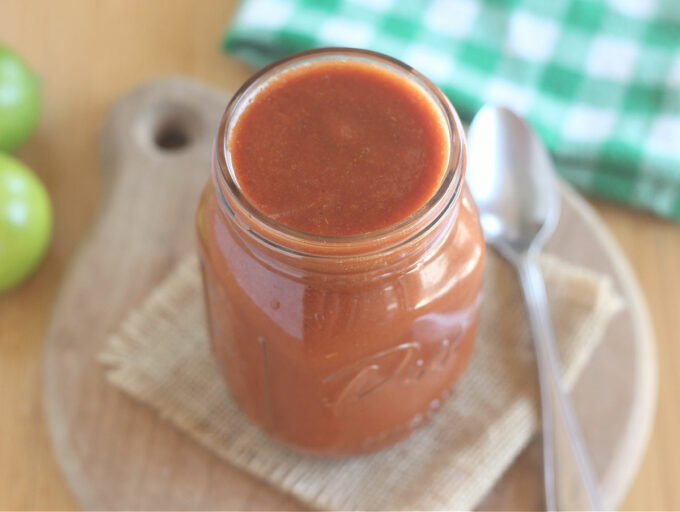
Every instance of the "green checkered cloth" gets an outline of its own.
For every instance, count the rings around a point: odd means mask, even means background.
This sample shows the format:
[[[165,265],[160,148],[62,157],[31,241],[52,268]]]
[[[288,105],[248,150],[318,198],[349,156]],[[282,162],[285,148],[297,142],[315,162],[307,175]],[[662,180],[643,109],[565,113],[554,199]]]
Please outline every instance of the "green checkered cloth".
[[[586,192],[645,208],[680,221],[680,0],[377,0],[244,0],[225,39],[224,48],[252,65],[260,66],[288,54],[313,47],[344,46],[370,49],[397,57],[427,75],[447,94],[463,119],[468,121],[485,102],[505,105],[523,115],[540,134],[553,155],[559,174]]]

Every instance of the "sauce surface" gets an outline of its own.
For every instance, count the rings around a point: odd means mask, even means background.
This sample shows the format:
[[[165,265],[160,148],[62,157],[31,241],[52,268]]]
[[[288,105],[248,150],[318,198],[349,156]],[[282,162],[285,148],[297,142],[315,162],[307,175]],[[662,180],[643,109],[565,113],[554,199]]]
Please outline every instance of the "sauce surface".
[[[228,146],[236,180],[245,196],[264,214],[287,226],[309,233],[334,236],[366,233],[393,225],[416,211],[435,194],[447,166],[450,148],[445,122],[433,100],[417,85],[394,71],[369,63],[341,60],[312,63],[286,71],[265,84],[244,107],[236,121]]]

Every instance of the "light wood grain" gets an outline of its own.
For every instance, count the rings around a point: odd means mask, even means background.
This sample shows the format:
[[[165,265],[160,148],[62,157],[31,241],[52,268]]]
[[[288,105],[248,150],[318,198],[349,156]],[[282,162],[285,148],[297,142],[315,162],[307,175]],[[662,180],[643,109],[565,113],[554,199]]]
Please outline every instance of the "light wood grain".
[[[72,509],[77,507],[54,461],[47,438],[41,399],[42,340],[56,289],[77,241],[82,237],[98,202],[99,188],[97,135],[104,113],[114,98],[142,80],[161,74],[180,73],[191,75],[223,88],[234,88],[248,76],[251,70],[218,52],[219,40],[235,6],[234,1],[204,0],[197,2],[162,0],[72,1],[0,0],[0,39],[16,47],[42,77],[44,106],[38,133],[19,154],[45,181],[55,203],[56,228],[52,247],[40,270],[23,286],[0,299],[0,489],[0,509]],[[680,509],[680,402],[680,315],[677,310],[680,304],[680,227],[676,224],[616,206],[595,202],[597,208],[627,254],[647,296],[657,336],[660,370],[659,407],[651,444],[642,467],[623,507],[632,509]]]

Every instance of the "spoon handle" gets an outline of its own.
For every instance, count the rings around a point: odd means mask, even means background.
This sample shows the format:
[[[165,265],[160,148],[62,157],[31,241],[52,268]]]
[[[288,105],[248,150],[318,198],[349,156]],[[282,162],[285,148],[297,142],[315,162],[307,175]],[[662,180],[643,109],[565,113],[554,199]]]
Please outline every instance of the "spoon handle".
[[[534,258],[530,254],[515,260],[528,309],[538,369],[542,415],[544,478],[547,510],[557,510],[557,497],[555,481],[556,457],[556,439],[555,420],[562,419],[558,423],[563,429],[566,435],[568,447],[575,459],[579,477],[592,510],[603,510],[598,491],[593,469],[569,398],[561,382],[562,372],[546,295],[545,285],[542,274]]]

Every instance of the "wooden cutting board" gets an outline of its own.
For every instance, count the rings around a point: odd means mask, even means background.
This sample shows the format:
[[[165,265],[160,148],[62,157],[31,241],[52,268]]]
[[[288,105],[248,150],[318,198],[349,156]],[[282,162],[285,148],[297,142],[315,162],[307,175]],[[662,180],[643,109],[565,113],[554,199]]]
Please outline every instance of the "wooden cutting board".
[[[75,495],[84,509],[300,509],[300,504],[214,456],[143,405],[137,403],[107,383],[103,369],[96,359],[107,337],[123,319],[160,282],[180,259],[194,248],[194,212],[198,196],[209,175],[212,142],[220,116],[229,98],[225,93],[182,78],[164,78],[135,89],[116,104],[105,122],[101,142],[103,189],[100,212],[64,279],[47,336],[44,366],[44,398],[54,453]],[[651,426],[656,398],[656,362],[651,327],[639,288],[617,245],[586,201],[564,185],[562,219],[547,250],[567,260],[611,275],[626,303],[626,308],[616,316],[572,395],[593,456],[607,507],[615,507],[624,496],[643,454]],[[535,439],[513,464],[479,508],[486,509],[537,509],[542,505],[540,445]]]

